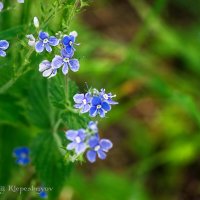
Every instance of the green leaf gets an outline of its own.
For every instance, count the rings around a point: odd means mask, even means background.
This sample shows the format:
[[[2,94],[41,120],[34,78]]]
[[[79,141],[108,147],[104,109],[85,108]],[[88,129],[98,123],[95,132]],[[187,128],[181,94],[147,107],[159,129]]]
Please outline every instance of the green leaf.
[[[17,98],[15,98],[9,95],[0,95],[0,123],[13,124],[20,123],[24,121],[24,117],[21,115],[22,109],[16,102],[17,102]]]
[[[46,187],[51,187],[54,189],[48,194],[51,199],[56,199],[56,198],[65,182],[69,174],[71,167],[71,165],[64,162],[64,156],[60,153],[63,151],[59,143],[56,142],[58,138],[57,139],[58,135],[52,135],[54,134],[51,132],[43,132],[37,136],[33,142],[32,149],[32,156],[33,162],[36,168],[36,171],[42,184]]]
[[[6,186],[9,182],[9,180],[12,175],[12,171],[15,167],[17,168],[18,167],[16,163],[15,165],[15,159],[12,155],[14,148],[21,146],[28,146],[27,144],[29,143],[30,137],[29,139],[30,135],[28,133],[27,135],[27,130],[22,128],[18,129],[15,127],[10,126],[6,125],[1,125],[0,128],[0,186]]]
[[[67,82],[67,98],[70,103],[71,101],[73,105],[74,103],[73,96],[77,93],[79,89],[76,83],[70,79],[68,77]]]
[[[50,104],[48,99],[47,80],[42,77],[33,76],[31,81],[31,85],[28,92],[28,98],[27,107],[28,111],[27,116],[32,124],[33,124],[41,128],[49,129],[49,128],[51,125],[51,109]]]
[[[65,109],[68,107],[66,106],[71,106],[73,103],[73,96],[77,93],[78,89],[78,88],[75,82],[68,78],[67,78],[60,73],[55,77],[49,80],[48,84],[49,94],[49,98],[51,102],[54,106],[58,108]]]
[[[49,80],[48,81],[49,98],[51,103],[56,107],[58,108],[65,109],[67,104],[67,83],[64,76],[61,73],[59,74],[53,78]]]
[[[90,121],[90,116],[89,118],[88,114],[84,114],[74,113],[70,111],[69,112],[63,113],[61,117],[66,124],[67,128],[70,129],[74,129],[74,130],[82,128],[86,128],[89,121]]]

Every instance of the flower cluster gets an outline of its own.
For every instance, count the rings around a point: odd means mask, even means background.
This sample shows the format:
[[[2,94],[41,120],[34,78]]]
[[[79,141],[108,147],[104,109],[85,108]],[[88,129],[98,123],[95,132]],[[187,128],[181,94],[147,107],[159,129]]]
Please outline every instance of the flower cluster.
[[[28,38],[28,42],[29,46],[33,47],[37,53],[41,53],[45,51],[49,53],[55,52],[54,56],[51,61],[47,60],[43,60],[39,65],[39,72],[41,72],[43,77],[51,78],[55,76],[60,68],[61,68],[64,75],[68,74],[69,69],[74,72],[78,71],[80,67],[79,61],[73,57],[76,50],[75,46],[80,45],[76,43],[77,34],[78,33],[74,31],[69,33],[69,35],[63,35],[62,32],[58,32],[55,36],[50,36],[47,32],[39,31],[38,38],[35,38],[32,34],[25,36]],[[95,162],[97,156],[101,159],[106,159],[106,153],[112,146],[112,142],[107,139],[100,139],[96,122],[91,121],[86,129],[72,130],[68,130],[66,133],[66,137],[70,142],[67,146],[67,150],[72,151],[75,153],[72,158],[72,161],[81,155],[85,152],[87,158],[91,163]],[[75,103],[74,108],[80,111],[80,113],[87,113],[88,111],[90,117],[95,117],[99,115],[101,118],[105,118],[106,113],[110,111],[112,105],[119,104],[112,99],[117,96],[110,93],[106,93],[105,89],[101,89],[100,91],[96,89],[91,89],[85,94],[75,94],[73,98]],[[33,23],[37,30],[39,29],[39,21],[37,17],[34,16]],[[53,51],[52,47],[55,47],[54,51]]]
[[[85,113],[89,112],[89,116],[94,117],[98,115],[103,118],[107,112],[111,110],[111,105],[119,104],[111,99],[114,97],[116,97],[116,95],[112,95],[112,93],[106,93],[104,88],[99,91],[96,89],[91,89],[85,94],[77,94],[73,97],[75,104],[74,106],[75,108],[80,110],[80,113]]]
[[[24,166],[30,163],[30,158],[29,156],[30,152],[29,148],[25,147],[19,147],[15,149],[14,148],[13,155],[15,158],[16,156],[16,163],[20,165],[23,165]]]
[[[106,154],[112,147],[113,146],[111,141],[107,139],[100,139],[98,132],[97,123],[98,122],[90,121],[86,129],[72,130],[70,130],[66,131],[66,138],[71,142],[66,146],[67,150],[73,150],[77,156],[78,156],[86,152],[86,156],[88,160],[88,161],[92,163],[96,161],[96,157],[98,156],[102,160],[106,158]]]
[[[76,38],[77,36],[77,32],[73,31],[68,35],[62,35],[61,33],[57,34],[60,37],[51,36],[46,32],[40,31],[37,40],[32,34],[25,36],[27,37],[29,41],[28,42],[29,46],[33,46],[38,53],[42,53],[43,51],[52,52],[52,47],[57,47],[56,49],[57,53],[52,60],[53,61],[44,60],[40,63],[39,67],[39,71],[42,73],[43,77],[47,77],[50,78],[56,75],[59,68],[62,68],[62,72],[64,75],[68,74],[69,69],[74,72],[78,71],[80,67],[79,61],[78,60],[73,58],[75,50],[74,46],[80,44],[75,43]],[[39,28],[39,21],[37,17],[34,17],[33,23],[36,28]]]

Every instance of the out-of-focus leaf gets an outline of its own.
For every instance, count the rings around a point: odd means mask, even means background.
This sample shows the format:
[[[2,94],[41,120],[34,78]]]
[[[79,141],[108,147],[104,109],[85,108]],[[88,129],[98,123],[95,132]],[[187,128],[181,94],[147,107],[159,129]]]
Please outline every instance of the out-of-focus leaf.
[[[0,95],[0,123],[6,123],[11,124],[22,123],[24,121],[24,117],[21,115],[22,111],[23,108],[18,105],[17,104],[17,98],[15,98],[9,95]]]
[[[59,73],[61,74],[57,74],[57,76],[53,78],[48,80],[49,100],[50,98],[51,103],[56,107],[63,109],[65,109],[67,104],[67,79],[64,78],[66,77],[62,75],[64,74]]]

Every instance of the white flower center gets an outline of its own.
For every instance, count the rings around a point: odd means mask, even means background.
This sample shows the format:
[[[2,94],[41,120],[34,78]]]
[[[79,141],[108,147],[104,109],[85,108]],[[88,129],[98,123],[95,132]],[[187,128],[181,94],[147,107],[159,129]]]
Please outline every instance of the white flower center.
[[[103,95],[104,99],[108,100],[108,96],[109,95],[105,94]]]
[[[44,44],[48,43],[48,39],[47,38],[43,40],[43,43],[46,43]]]
[[[101,107],[101,105],[97,105],[97,109],[100,109]]]
[[[84,100],[82,101],[85,106],[87,103],[86,99],[82,99]]]
[[[22,158],[26,158],[27,157],[25,153],[22,153],[21,156]]]
[[[63,61],[67,63],[68,61],[69,63],[69,58],[64,58]]]
[[[100,148],[100,146],[98,145],[93,149],[96,151],[98,151]]]
[[[73,42],[71,41],[70,40],[69,45],[72,46]]]
[[[79,136],[78,135],[75,139],[76,142],[79,143],[81,142],[81,140]]]

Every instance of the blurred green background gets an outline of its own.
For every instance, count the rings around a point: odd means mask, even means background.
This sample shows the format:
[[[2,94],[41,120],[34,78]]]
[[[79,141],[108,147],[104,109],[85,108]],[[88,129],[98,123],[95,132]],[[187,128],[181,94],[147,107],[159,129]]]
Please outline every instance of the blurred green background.
[[[93,2],[75,21],[74,27],[79,33],[79,40],[81,44],[79,51],[82,66],[80,71],[76,76],[81,85],[85,80],[89,84],[98,88],[103,87],[117,94],[119,105],[114,107],[106,119],[100,122],[102,136],[110,138],[115,145],[104,162],[99,161],[93,165],[87,163],[77,167],[71,176],[70,182],[66,188],[66,193],[71,190],[71,196],[67,199],[94,200],[194,200],[200,199],[200,116],[199,108],[200,70],[200,1],[177,0],[102,0]]]
[[[76,165],[72,171],[58,199],[64,200],[200,200],[200,97],[199,91],[200,85],[200,0],[101,0],[90,2],[72,21],[70,31],[75,30],[79,33],[78,40],[81,44],[77,49],[77,55],[81,64],[80,72],[69,75],[72,79],[77,81],[83,92],[87,89],[85,81],[89,87],[103,88],[116,94],[119,105],[115,106],[105,119],[99,121],[100,135],[113,141],[114,147],[109,153],[105,161],[98,160],[95,164],[85,163]],[[17,24],[24,24],[30,21],[37,12],[34,8],[33,4],[28,2],[19,12],[28,12],[28,6],[32,6],[30,18],[19,17]],[[1,19],[1,38],[7,34],[2,31],[17,23],[7,18],[5,13]],[[50,29],[56,32],[59,28],[58,22],[62,14],[54,19],[54,26]],[[0,69],[4,68],[2,59]],[[4,125],[2,133],[7,130]],[[34,67],[38,71],[38,64]],[[12,14],[19,16],[16,12]],[[2,96],[1,101],[5,102]],[[1,77],[2,81],[6,77]]]

